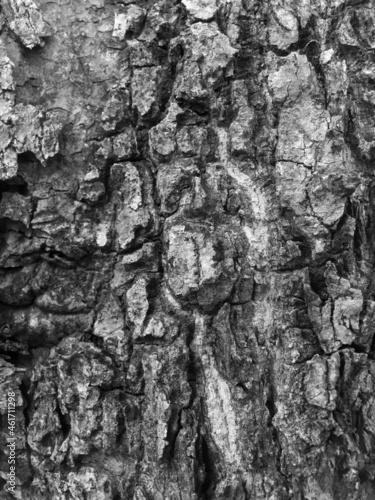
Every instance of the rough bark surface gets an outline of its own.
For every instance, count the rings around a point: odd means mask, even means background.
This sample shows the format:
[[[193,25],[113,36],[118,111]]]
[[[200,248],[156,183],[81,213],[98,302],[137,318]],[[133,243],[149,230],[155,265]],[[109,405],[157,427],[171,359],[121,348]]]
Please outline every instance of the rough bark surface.
[[[375,9],[373,1],[337,0],[201,0],[2,0],[0,56],[0,300],[1,304],[0,371],[2,429],[0,440],[0,499],[47,500],[288,500],[375,499],[375,294],[374,269],[375,234]],[[5,492],[8,468],[6,394],[13,390],[17,396],[17,494]]]

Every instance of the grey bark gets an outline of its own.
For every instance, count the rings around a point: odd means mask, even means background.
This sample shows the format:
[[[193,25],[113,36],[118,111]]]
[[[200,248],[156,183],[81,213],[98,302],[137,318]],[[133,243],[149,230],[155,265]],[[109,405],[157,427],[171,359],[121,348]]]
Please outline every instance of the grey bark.
[[[375,305],[374,260],[375,201],[374,178],[375,142],[375,10],[373,1],[215,0],[106,1],[102,0],[2,0],[0,62],[0,374],[1,396],[0,473],[1,499],[46,500],[287,500],[375,499]],[[9,492],[7,393],[16,392],[16,489]]]

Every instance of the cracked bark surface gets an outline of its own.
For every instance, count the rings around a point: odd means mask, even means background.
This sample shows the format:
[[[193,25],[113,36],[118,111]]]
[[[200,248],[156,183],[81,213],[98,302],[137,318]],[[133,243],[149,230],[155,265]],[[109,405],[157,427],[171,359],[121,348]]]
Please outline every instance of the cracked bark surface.
[[[288,500],[375,499],[375,295],[374,266],[375,196],[373,166],[375,158],[375,9],[373,1],[216,0],[86,1],[3,0],[0,18],[0,377],[1,395],[0,499],[47,500]],[[6,493],[7,393],[12,389],[17,397],[17,494]]]

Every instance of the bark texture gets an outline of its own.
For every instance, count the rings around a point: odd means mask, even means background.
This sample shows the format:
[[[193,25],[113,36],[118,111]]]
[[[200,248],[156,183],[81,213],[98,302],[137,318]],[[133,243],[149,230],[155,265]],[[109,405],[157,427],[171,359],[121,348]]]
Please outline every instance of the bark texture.
[[[373,1],[299,0],[2,0],[0,56],[0,315],[0,372],[2,428],[0,440],[0,499],[47,500],[340,500],[375,499],[375,294],[374,271],[375,229],[375,9]],[[8,469],[6,393],[17,393],[17,494],[5,492]]]

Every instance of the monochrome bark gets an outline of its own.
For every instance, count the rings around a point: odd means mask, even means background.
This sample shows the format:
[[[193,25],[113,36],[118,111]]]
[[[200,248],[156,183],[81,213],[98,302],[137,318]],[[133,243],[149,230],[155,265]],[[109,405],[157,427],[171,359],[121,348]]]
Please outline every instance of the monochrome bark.
[[[2,0],[0,19],[0,375],[1,397],[0,498],[31,500],[288,500],[375,499],[375,183],[375,9],[373,1],[331,0]],[[8,491],[8,392],[16,392],[16,490]]]

